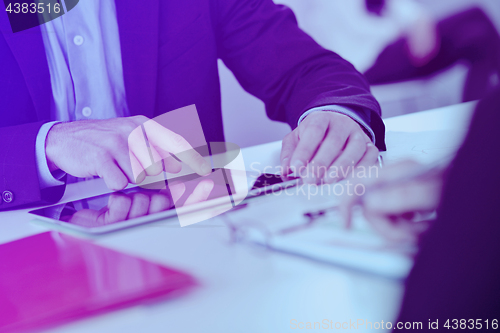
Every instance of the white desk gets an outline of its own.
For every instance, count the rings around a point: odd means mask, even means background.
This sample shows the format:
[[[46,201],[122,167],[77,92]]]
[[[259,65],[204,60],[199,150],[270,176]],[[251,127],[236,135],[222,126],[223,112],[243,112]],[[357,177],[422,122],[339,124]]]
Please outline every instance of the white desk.
[[[254,249],[229,242],[229,234],[227,228],[215,218],[183,229],[176,223],[159,223],[145,225],[97,238],[95,241],[99,244],[189,272],[197,278],[201,285],[186,296],[158,304],[131,308],[79,321],[53,329],[52,332],[176,332],[224,333],[229,332],[273,333],[290,331],[290,319],[296,319],[303,322],[327,319],[340,322],[359,319],[375,322],[395,320],[403,290],[400,282],[309,261],[291,256]],[[387,162],[407,157],[414,157],[425,162],[436,158],[455,149],[461,141],[475,104],[468,103],[424,112],[386,119],[388,153],[384,152]],[[0,213],[0,243],[6,242],[45,231],[44,227],[30,222],[31,218],[26,210]],[[248,148],[243,151],[247,168],[279,165],[280,141]],[[105,192],[105,187],[99,179],[95,181],[69,185],[63,200],[67,201]]]

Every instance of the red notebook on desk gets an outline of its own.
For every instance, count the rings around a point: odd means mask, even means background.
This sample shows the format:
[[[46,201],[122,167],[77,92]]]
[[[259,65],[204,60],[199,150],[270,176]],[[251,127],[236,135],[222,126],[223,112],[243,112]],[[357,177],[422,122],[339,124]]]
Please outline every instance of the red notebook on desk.
[[[194,279],[188,275],[144,260],[96,245],[91,242],[55,232],[48,232],[0,245],[0,332],[9,332],[39,329],[95,314],[149,301],[184,291],[195,284]]]

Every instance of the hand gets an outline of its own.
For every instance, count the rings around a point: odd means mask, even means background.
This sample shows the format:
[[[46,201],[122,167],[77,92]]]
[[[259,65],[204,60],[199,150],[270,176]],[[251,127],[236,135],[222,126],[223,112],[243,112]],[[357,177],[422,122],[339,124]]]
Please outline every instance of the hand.
[[[178,203],[179,199],[183,196],[186,191],[186,187],[184,183],[179,182],[171,185],[167,189],[157,190],[146,190],[142,189],[138,192],[134,192],[126,194],[119,192],[111,194],[108,200],[108,205],[99,210],[91,209],[83,209],[70,216],[64,217],[60,217],[64,220],[69,220],[70,223],[83,226],[101,226],[144,216],[168,210]],[[210,179],[201,179],[182,205],[183,206],[194,204],[207,200],[214,186],[214,182]]]
[[[285,179],[291,174],[297,177],[302,177],[306,183],[331,183],[345,178],[351,168],[357,165],[373,165],[377,160],[379,151],[357,123],[349,117],[336,112],[326,111],[318,111],[308,115],[295,130],[285,136],[282,143],[281,160],[282,177]]]
[[[160,125],[154,121],[142,116],[123,118],[117,118],[106,120],[88,120],[57,124],[49,131],[46,142],[46,155],[48,164],[51,171],[59,169],[76,177],[85,177],[98,176],[103,178],[109,189],[116,190],[124,189],[130,183],[139,183],[143,181],[146,175],[158,175],[164,170],[171,173],[176,173],[180,171],[183,165],[170,154],[178,154],[178,158],[200,175],[208,175],[211,171],[211,166],[201,155],[197,153],[183,137]],[[142,128],[145,130],[149,143],[148,149]],[[151,150],[152,162],[149,150]]]
[[[419,173],[425,167],[413,161],[406,161],[385,167],[377,172],[370,172],[371,178],[354,180],[356,184],[363,184],[365,191],[361,197],[354,195],[344,197],[340,207],[340,211],[347,226],[350,227],[352,207],[358,204],[362,207],[364,216],[379,233],[388,239],[395,241],[415,241],[422,232],[426,230],[428,223],[414,222],[414,217],[420,213],[430,213],[437,209],[441,193],[442,183],[442,173],[436,172],[430,172],[418,179],[402,181],[410,175]]]

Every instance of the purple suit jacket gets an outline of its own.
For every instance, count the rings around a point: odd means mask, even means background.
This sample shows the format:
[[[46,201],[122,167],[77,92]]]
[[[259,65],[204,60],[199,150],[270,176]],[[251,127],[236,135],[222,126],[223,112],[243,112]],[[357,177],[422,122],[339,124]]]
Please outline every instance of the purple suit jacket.
[[[378,148],[384,149],[384,126],[380,116],[380,107],[370,92],[366,80],[353,66],[335,54],[322,48],[298,27],[292,11],[269,0],[185,0],[181,1],[159,0],[142,1],[121,0],[116,2],[127,102],[132,115],[144,115],[151,117],[191,104],[196,105],[207,141],[224,141],[217,59],[222,59],[246,90],[265,102],[267,114],[271,119],[286,122],[294,129],[301,114],[311,107],[335,104],[344,105],[358,111],[360,116],[375,130]],[[0,12],[0,113],[0,192],[7,190],[14,194],[14,201],[0,205],[0,210],[45,201],[58,201],[65,187],[51,189],[46,192],[40,191],[35,162],[35,139],[40,126],[49,120],[52,95],[49,70],[39,26],[13,35],[5,10]]]

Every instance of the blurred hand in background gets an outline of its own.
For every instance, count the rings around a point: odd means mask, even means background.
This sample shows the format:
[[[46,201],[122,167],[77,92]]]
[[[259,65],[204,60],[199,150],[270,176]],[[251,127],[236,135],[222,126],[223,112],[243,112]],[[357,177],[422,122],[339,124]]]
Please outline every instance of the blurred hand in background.
[[[387,166],[379,170],[378,174],[371,172],[371,177],[360,179],[349,179],[356,184],[362,184],[365,190],[362,196],[354,194],[343,198],[340,208],[341,213],[347,227],[351,225],[353,207],[359,205],[361,208],[364,216],[374,229],[383,236],[392,241],[412,242],[417,240],[419,235],[427,229],[428,223],[419,221],[420,216],[434,212],[439,204],[443,180],[443,169],[437,168],[429,168],[411,160]]]

